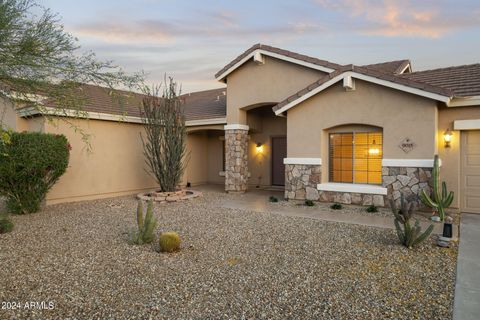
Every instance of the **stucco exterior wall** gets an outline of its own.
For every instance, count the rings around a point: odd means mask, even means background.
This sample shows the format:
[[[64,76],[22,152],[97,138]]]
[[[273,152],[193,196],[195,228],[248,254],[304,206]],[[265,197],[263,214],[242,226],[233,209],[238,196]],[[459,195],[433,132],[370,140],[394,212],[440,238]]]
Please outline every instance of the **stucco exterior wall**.
[[[336,126],[347,124],[358,124],[375,126],[383,128],[383,158],[394,159],[432,159],[437,149],[437,107],[434,101],[362,81],[356,80],[356,91],[346,92],[341,83],[336,84],[323,92],[305,101],[288,111],[287,121],[288,135],[287,143],[288,149],[288,157],[317,158],[322,158],[322,167],[328,168],[328,130]],[[400,141],[408,137],[417,145],[412,151],[406,153],[399,148]]]
[[[209,134],[207,143],[208,153],[207,157],[208,169],[207,167],[208,175],[208,183],[219,184],[225,184],[225,177],[220,175],[220,172],[224,171],[223,168],[223,144],[225,136],[223,132],[216,134]]]
[[[103,198],[132,194],[145,190],[156,188],[156,181],[144,170],[146,166],[144,161],[143,148],[140,138],[140,134],[143,125],[130,123],[95,120],[73,120],[76,125],[92,135],[90,142],[92,148],[91,153],[87,151],[79,133],[75,133],[65,122],[60,121],[55,125],[45,123],[46,132],[64,134],[68,139],[72,147],[69,166],[66,172],[47,195],[47,204]],[[193,186],[207,182],[207,136],[205,132],[195,132],[187,136],[187,151],[190,156],[182,184],[190,182]]]
[[[266,56],[264,65],[258,65],[251,60],[247,62],[228,76],[227,81],[227,123],[232,124],[246,124],[246,111],[241,109],[252,105],[268,103],[277,103],[281,101],[285,98],[317,80],[326,73]]]
[[[442,161],[441,175],[441,179],[446,181],[448,189],[455,192],[455,198],[451,206],[458,209],[460,201],[460,176],[461,172],[460,151],[461,131],[453,131],[453,122],[457,120],[480,119],[480,106],[473,106],[471,107],[443,107],[439,108],[438,125],[438,147],[439,155]],[[443,134],[448,129],[452,130],[453,134],[450,148],[445,148]]]

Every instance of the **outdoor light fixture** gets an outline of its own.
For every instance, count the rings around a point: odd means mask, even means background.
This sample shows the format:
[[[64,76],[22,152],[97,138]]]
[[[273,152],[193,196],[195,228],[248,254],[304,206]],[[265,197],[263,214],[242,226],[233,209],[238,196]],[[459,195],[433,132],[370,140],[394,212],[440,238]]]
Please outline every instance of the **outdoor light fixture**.
[[[256,152],[258,153],[262,153],[263,151],[263,144],[259,142],[256,144]]]
[[[372,155],[377,155],[381,152],[380,151],[376,144],[375,140],[373,140],[373,143],[370,149],[369,150],[369,154]]]
[[[444,137],[445,148],[449,148],[451,143],[453,134],[452,133],[449,128],[444,133],[443,135]]]

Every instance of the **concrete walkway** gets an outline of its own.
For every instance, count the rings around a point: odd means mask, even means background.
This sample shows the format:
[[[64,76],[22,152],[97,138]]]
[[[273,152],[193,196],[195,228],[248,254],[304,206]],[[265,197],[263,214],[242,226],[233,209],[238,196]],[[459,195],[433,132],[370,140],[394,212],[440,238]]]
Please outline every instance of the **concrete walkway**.
[[[270,212],[285,216],[301,217],[328,221],[345,223],[369,226],[383,228],[387,228],[394,229],[393,217],[386,217],[382,216],[346,213],[338,212],[326,212],[319,208],[302,206],[294,207],[280,207],[274,211],[269,208],[268,197],[273,196],[283,200],[283,191],[261,190],[252,190],[244,194],[239,195],[233,199],[230,196],[221,202],[221,206],[227,208],[247,210],[257,212]],[[421,221],[422,228],[426,228],[432,223],[434,223],[434,233],[439,234],[443,232],[443,223]],[[223,188],[218,186],[208,186],[199,187],[200,190],[209,191],[214,191],[223,192]],[[458,238],[458,227],[454,225],[453,232],[453,237]]]
[[[460,241],[457,266],[457,274],[455,290],[454,311],[453,320],[476,320],[480,319],[480,215],[470,214],[462,214],[460,229],[461,238]]]

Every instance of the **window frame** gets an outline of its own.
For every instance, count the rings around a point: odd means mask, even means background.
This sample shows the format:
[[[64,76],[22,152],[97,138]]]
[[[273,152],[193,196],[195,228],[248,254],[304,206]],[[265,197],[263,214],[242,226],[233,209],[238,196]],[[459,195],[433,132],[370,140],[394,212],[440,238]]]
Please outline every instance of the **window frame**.
[[[376,186],[382,185],[382,178],[381,178],[379,183],[360,182],[355,182],[355,159],[356,161],[355,153],[355,149],[356,145],[355,142],[356,134],[381,134],[380,154],[379,160],[382,161],[383,159],[383,131],[381,130],[374,131],[370,130],[347,130],[343,131],[338,131],[328,132],[328,144],[329,142],[328,151],[329,166],[328,170],[329,182],[332,183],[360,184]],[[332,167],[333,165],[333,158],[332,135],[343,135],[350,134],[352,135],[352,171],[351,169],[352,177],[352,182],[334,181],[333,174],[334,171]],[[367,174],[367,182],[368,180],[368,174],[371,172],[380,172],[380,177],[382,176],[381,171],[368,171],[368,162],[369,158],[367,158],[367,170],[365,171]],[[338,158],[341,159],[348,159],[346,158]],[[339,170],[341,172],[345,170]]]

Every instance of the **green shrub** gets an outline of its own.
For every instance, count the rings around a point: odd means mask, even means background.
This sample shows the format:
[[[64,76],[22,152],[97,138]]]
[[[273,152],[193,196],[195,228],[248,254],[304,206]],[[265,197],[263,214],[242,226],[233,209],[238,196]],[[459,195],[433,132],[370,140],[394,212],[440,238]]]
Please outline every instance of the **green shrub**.
[[[7,215],[0,215],[0,234],[10,232],[13,228],[14,226],[13,221],[12,223]]]
[[[138,203],[136,215],[137,221],[137,225],[138,229],[132,233],[131,239],[132,243],[137,244],[151,243],[155,239],[154,233],[157,223],[156,219],[153,214],[153,200],[150,200],[148,203],[147,211],[144,218],[143,213],[143,204],[142,200],[139,200]]]
[[[304,206],[314,206],[314,202],[311,200],[306,199],[304,204],[306,205]]]
[[[334,210],[340,210],[344,207],[339,203],[335,203],[331,205],[330,208]]]
[[[179,236],[176,232],[165,232],[160,234],[159,240],[159,244],[161,252],[167,252],[172,253],[170,252],[178,251],[180,248],[181,240]]]
[[[37,212],[40,208],[41,204],[49,190],[65,172],[69,161],[70,146],[65,136],[61,135],[25,132],[19,133],[13,131],[10,135],[10,141],[0,144],[0,195],[6,196],[6,201],[7,209],[12,213],[20,214]]]
[[[273,202],[274,203],[278,202],[278,198],[277,198],[274,196],[270,196],[269,198],[269,202]]]
[[[366,209],[367,212],[372,213],[378,212],[378,208],[374,205],[373,204],[369,206]]]

